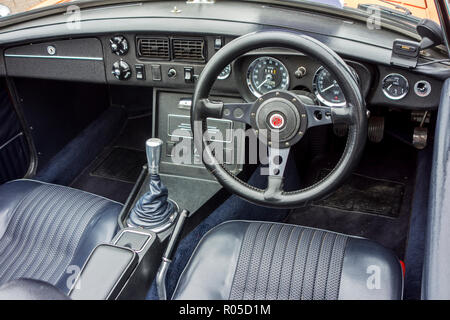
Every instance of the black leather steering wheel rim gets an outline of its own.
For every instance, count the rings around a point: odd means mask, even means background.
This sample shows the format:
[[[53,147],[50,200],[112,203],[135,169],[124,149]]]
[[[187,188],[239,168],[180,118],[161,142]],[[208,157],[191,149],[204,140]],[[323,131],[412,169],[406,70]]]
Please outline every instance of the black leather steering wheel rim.
[[[367,122],[366,107],[356,80],[352,72],[343,60],[332,50],[322,43],[308,36],[288,31],[261,31],[242,36],[230,42],[215,54],[206,65],[198,79],[193,98],[193,103],[191,111],[191,124],[194,134],[194,142],[197,148],[203,151],[203,161],[206,167],[227,190],[255,204],[271,207],[295,208],[304,203],[324,197],[337,188],[352,171],[358,162],[364,148],[367,132]],[[324,179],[304,189],[288,192],[280,190],[273,192],[256,188],[244,182],[231,173],[221,164],[216,161],[203,134],[206,129],[206,118],[212,116],[221,119],[223,109],[219,105],[206,110],[204,101],[208,98],[212,87],[218,75],[229,63],[247,52],[264,47],[281,47],[296,50],[320,62],[337,80],[346,98],[347,106],[343,108],[331,108],[331,117],[335,123],[342,119],[348,124],[348,136],[346,145],[340,160],[335,167]]]

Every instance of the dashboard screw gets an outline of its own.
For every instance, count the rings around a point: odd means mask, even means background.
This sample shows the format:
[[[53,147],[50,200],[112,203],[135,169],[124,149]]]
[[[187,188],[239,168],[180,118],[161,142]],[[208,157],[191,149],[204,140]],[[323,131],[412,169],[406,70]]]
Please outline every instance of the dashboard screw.
[[[251,116],[254,117],[255,117],[256,114],[255,113],[251,113]]]
[[[289,146],[290,145],[288,141],[287,143],[286,141],[285,146]]]
[[[294,99],[293,97],[292,102],[296,102],[297,101],[295,97]]]

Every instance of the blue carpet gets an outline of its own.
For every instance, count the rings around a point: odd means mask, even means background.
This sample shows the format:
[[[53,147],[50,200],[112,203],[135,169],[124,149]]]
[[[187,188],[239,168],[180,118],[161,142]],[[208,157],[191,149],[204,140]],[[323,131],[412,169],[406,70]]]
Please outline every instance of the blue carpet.
[[[90,164],[106,145],[110,144],[117,135],[126,119],[126,114],[123,109],[116,107],[110,107],[100,115],[100,117],[83,130],[80,134],[71,141],[51,159],[45,167],[40,170],[34,178],[41,181],[63,185],[69,185],[82,171],[86,167]]]
[[[171,297],[182,272],[197,244],[204,234],[214,227],[225,221],[232,220],[251,220],[281,222],[289,215],[289,209],[279,209],[267,208],[250,203],[234,195],[233,195],[213,212],[180,242],[172,263],[167,273],[166,284],[168,297]],[[286,166],[285,190],[294,190],[299,189],[299,183],[297,170],[294,161],[290,157]],[[261,176],[259,167],[253,174],[249,180],[249,184],[261,188],[265,188],[267,181],[267,176]],[[146,298],[149,300],[156,300],[158,299],[155,281],[153,282]]]

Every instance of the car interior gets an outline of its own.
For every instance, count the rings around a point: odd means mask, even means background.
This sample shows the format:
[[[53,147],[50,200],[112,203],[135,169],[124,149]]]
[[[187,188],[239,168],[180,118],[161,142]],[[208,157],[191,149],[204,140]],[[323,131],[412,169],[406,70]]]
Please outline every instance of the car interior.
[[[0,18],[0,299],[77,300],[351,300],[450,299],[449,245],[448,172],[450,67],[447,38],[450,25],[443,0],[435,1],[439,22],[383,9],[379,11],[339,8],[329,2],[261,0],[255,1],[140,1],[92,0],[69,2]]]

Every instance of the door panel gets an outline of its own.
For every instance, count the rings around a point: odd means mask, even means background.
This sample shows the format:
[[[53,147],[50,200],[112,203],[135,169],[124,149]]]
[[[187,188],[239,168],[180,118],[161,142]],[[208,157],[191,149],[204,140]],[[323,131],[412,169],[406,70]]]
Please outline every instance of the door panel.
[[[439,108],[434,144],[433,162],[430,183],[430,193],[428,205],[427,227],[426,234],[424,266],[423,272],[422,295],[422,299],[450,299],[450,196],[449,192],[450,188],[450,79],[446,79],[441,94],[441,102]]]
[[[19,120],[12,103],[11,98],[7,89],[6,84],[2,81],[0,84],[0,184],[15,179],[24,177],[27,173],[30,161],[29,150],[26,139]]]

